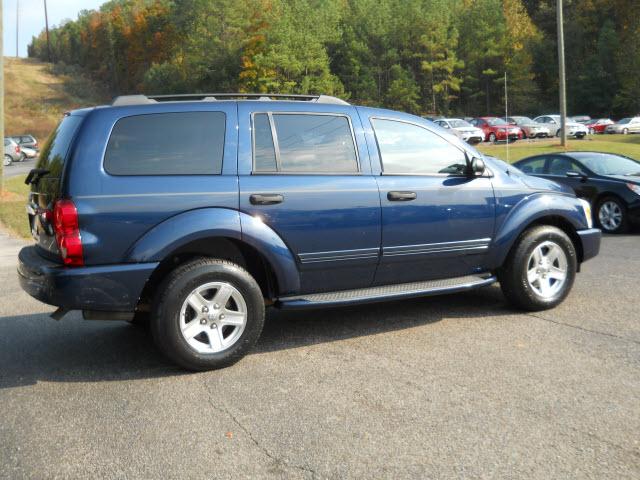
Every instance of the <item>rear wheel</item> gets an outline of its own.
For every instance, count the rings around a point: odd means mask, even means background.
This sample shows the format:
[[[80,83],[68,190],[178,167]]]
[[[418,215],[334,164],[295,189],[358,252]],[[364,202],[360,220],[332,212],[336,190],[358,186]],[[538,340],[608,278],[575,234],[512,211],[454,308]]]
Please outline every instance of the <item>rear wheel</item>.
[[[599,202],[595,210],[595,219],[599,228],[606,232],[615,234],[620,233],[624,233],[628,227],[626,208],[622,201],[614,197],[606,197]]]
[[[220,368],[231,365],[241,359],[254,346],[262,331],[264,320],[264,301],[260,288],[251,275],[236,264],[218,259],[202,258],[185,264],[170,273],[158,290],[154,303],[154,308],[151,320],[151,330],[156,344],[165,355],[184,368],[197,371]]]
[[[12,163],[12,158],[8,155],[4,155],[3,164],[5,166],[10,166]]]
[[[569,237],[561,230],[552,226],[539,226],[531,229],[524,233],[513,248],[502,267],[498,272],[498,277],[503,293],[509,302],[520,308],[531,311],[537,311],[553,308],[562,302],[570,291],[574,281],[577,268],[577,257],[574,245]]]

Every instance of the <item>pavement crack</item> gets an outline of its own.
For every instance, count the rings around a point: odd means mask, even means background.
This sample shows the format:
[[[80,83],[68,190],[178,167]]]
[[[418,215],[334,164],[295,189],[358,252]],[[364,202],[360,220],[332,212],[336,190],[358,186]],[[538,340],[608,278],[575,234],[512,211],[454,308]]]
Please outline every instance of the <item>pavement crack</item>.
[[[597,330],[593,330],[576,325],[568,323],[558,321],[547,318],[531,313],[527,313],[526,315],[537,319],[558,325],[576,329],[581,331],[598,335],[606,336],[623,340],[631,342],[640,345],[640,341],[636,340],[623,336],[601,331]]]
[[[230,418],[233,423],[248,437],[251,442],[271,460],[277,465],[291,468],[310,474],[312,479],[315,479],[317,476],[316,472],[311,468],[304,465],[299,465],[286,462],[285,460],[272,453],[258,441],[249,429],[243,425],[235,415],[226,407],[215,403],[212,398],[212,393],[206,383],[204,383],[204,387],[207,393],[207,398],[212,408],[225,415]]]

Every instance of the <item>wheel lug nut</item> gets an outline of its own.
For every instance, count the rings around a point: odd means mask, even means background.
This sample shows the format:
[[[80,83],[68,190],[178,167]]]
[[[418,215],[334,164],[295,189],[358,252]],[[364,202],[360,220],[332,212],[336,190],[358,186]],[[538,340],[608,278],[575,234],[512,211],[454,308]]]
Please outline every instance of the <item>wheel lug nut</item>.
[[[220,319],[224,319],[225,317],[224,313],[223,315],[222,313],[219,317]]]
[[[214,306],[214,310],[215,308],[216,310],[220,308],[218,304],[215,304]]]
[[[204,325],[205,323],[206,325],[206,319],[202,319],[201,318],[200,323]]]
[[[209,312],[209,308],[207,306],[203,306],[202,309],[202,313],[207,313]]]
[[[211,329],[214,329],[218,326],[214,323],[211,324]]]

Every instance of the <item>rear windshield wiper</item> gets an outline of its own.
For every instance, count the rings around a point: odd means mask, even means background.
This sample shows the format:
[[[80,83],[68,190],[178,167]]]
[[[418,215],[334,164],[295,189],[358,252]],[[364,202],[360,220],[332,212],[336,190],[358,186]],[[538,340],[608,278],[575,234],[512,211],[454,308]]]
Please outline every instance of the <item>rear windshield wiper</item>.
[[[41,168],[36,168],[31,170],[30,171],[25,180],[25,184],[27,185],[32,184],[37,184],[41,177],[51,172],[47,169]]]

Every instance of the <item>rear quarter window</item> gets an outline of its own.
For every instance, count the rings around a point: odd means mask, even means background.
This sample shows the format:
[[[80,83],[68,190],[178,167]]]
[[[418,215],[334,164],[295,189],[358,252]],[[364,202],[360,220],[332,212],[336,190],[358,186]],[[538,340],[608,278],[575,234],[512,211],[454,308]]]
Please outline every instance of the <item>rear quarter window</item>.
[[[113,129],[108,143],[104,161],[104,169],[111,175],[203,175],[221,174],[222,170],[226,117],[223,112],[181,112],[177,113],[146,114],[127,117],[118,120]]]
[[[76,115],[65,116],[54,132],[50,135],[41,151],[38,162],[37,167],[48,170],[51,177],[60,177],[73,139],[84,118]]]

